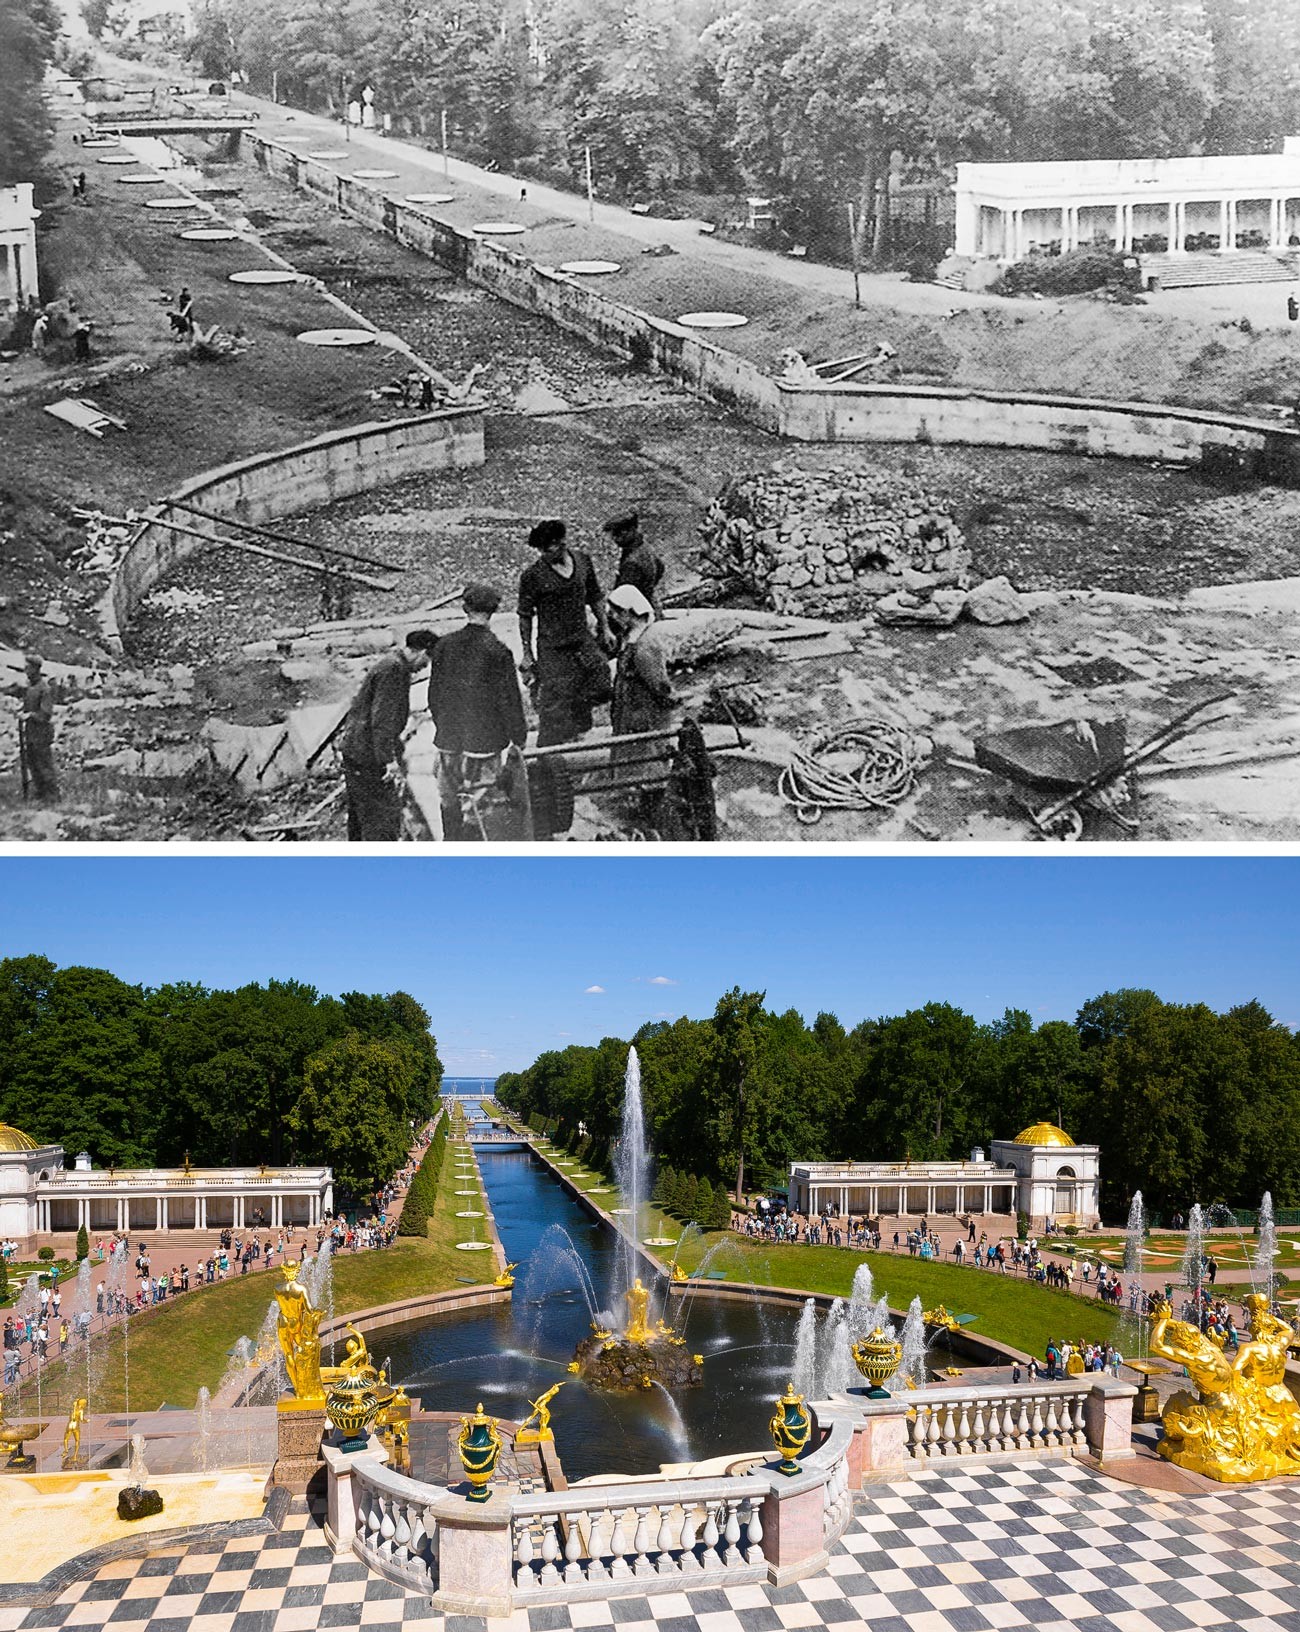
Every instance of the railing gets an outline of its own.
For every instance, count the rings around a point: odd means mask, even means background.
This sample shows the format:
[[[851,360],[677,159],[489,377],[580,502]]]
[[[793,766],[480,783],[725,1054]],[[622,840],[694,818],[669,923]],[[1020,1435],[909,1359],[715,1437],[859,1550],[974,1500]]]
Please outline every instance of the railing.
[[[433,1509],[448,1495],[445,1488],[414,1481],[368,1459],[357,1463],[354,1476],[356,1526],[352,1541],[353,1550],[364,1563],[389,1580],[424,1594],[432,1594],[438,1587],[438,1529]]]
[[[909,1397],[907,1452],[917,1462],[959,1457],[1040,1454],[1045,1451],[1069,1451],[1086,1445],[1085,1403],[1094,1380],[1086,1375],[1078,1379],[1043,1385],[941,1389],[930,1388]]]
[[[313,1194],[332,1181],[332,1175],[324,1170],[318,1177],[309,1173],[291,1178],[278,1174],[254,1175],[244,1178],[223,1176],[219,1177],[161,1173],[156,1175],[140,1172],[125,1176],[82,1174],[64,1171],[38,1182],[38,1192],[96,1190],[128,1191],[134,1189],[151,1194],[162,1189],[203,1192],[212,1190],[277,1189],[289,1193]]]
[[[827,1478],[823,1490],[823,1509],[822,1524],[823,1546],[828,1549],[843,1533],[852,1515],[852,1494],[849,1483],[849,1453],[853,1436],[852,1425],[838,1421],[833,1425],[825,1443],[806,1462],[806,1466],[821,1466],[827,1469]]]
[[[512,1502],[511,1515],[514,1590],[519,1602],[536,1602],[550,1596],[565,1600],[593,1588],[589,1596],[643,1590],[617,1584],[653,1582],[685,1588],[721,1581],[740,1583],[767,1579],[761,1512],[770,1481],[762,1477],[681,1480],[620,1487],[592,1487]]]

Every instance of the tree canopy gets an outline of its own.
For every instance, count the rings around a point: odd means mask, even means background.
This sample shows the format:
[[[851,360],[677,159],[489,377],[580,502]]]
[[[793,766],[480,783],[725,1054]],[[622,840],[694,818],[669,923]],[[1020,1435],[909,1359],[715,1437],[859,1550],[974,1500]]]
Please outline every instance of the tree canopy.
[[[46,73],[54,59],[60,31],[60,13],[54,0],[5,0],[0,7],[0,187],[35,181],[42,160],[52,138],[52,124],[45,100],[44,84]]]
[[[187,1152],[196,1165],[328,1162],[343,1188],[360,1197],[389,1177],[410,1144],[411,1123],[425,1120],[437,1105],[442,1069],[427,1013],[408,993],[323,995],[297,980],[274,980],[226,991],[181,982],[148,989],[126,983],[106,970],[58,966],[36,954],[0,960],[0,1117],[41,1141],[61,1143],[71,1155],[84,1148],[100,1166],[177,1165]]]
[[[1037,1025],[1025,1010],[1007,1009],[999,1020],[982,1024],[952,1005],[934,1002],[898,1015],[862,1021],[848,1031],[834,1014],[820,1013],[809,1026],[797,1012],[771,1013],[760,994],[731,991],[722,997],[710,1022],[685,1018],[643,1029],[636,1037],[650,1140],[658,1161],[732,1187],[741,1161],[755,1186],[780,1184],[794,1160],[954,1159],[1042,1120],[1061,1123],[1076,1141],[1100,1145],[1104,1212],[1122,1220],[1134,1188],[1156,1209],[1186,1208],[1196,1200],[1253,1208],[1268,1188],[1278,1206],[1300,1206],[1300,1040],[1254,1001],[1219,1015],[1203,1004],[1168,1004],[1150,991],[1122,988],[1083,1003],[1073,1023],[1054,1020]],[[576,1045],[543,1055],[526,1070],[498,1078],[496,1094],[513,1112],[557,1119],[563,1127],[612,1130],[627,1043],[607,1037],[595,1049]]]

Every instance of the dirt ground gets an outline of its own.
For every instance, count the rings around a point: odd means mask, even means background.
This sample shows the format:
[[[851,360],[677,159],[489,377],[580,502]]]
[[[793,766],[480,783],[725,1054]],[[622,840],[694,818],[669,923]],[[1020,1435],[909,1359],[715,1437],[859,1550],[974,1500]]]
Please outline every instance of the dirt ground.
[[[565,515],[608,583],[614,563],[600,521],[633,506],[670,562],[670,588],[691,590],[696,531],[708,500],[728,476],[778,461],[902,470],[929,486],[967,530],[979,576],[1003,574],[1037,597],[1032,622],[1006,629],[880,630],[855,625],[795,653],[742,643],[678,677],[685,700],[696,704],[716,681],[760,696],[754,751],[722,759],[717,784],[724,838],[1025,838],[1027,824],[1002,791],[968,768],[974,736],[998,725],[1084,714],[1124,714],[1134,738],[1211,691],[1234,690],[1227,721],[1203,740],[1203,760],[1219,765],[1252,750],[1257,765],[1151,783],[1141,838],[1285,837],[1297,802],[1273,761],[1291,745],[1300,703],[1295,612],[1283,593],[1239,605],[1212,586],[1296,575],[1300,494],[1265,488],[1226,494],[1183,472],[1057,456],[939,448],[819,448],[782,444],[451,278],[422,258],[334,217],[243,163],[205,163],[230,218],[453,378],[477,364],[489,410],[487,467],[407,482],[283,524],[306,542],[345,540],[403,570],[393,596],[357,588],[352,615],[372,619],[423,605],[474,574],[510,587],[527,560],[526,530],[541,514]],[[249,798],[203,772],[174,779],[205,718],[261,725],[353,683],[350,669],[308,676],[266,654],[267,635],[319,617],[319,584],[311,573],[217,551],[188,561],[143,607],[126,671],[100,649],[93,610],[106,581],[70,565],[81,534],[72,506],[120,512],[148,503],[193,471],[395,409],[376,392],[405,362],[394,351],[322,352],[296,343],[298,329],[341,323],[338,308],[307,286],[261,289],[230,285],[227,274],[257,261],[247,244],[192,245],[106,168],[93,174],[89,208],[64,207],[48,240],[47,267],[96,322],[103,360],[77,378],[21,357],[5,368],[0,466],[0,646],[37,645],[53,659],[94,672],[65,723],[66,758],[84,767],[58,812],[21,806],[14,765],[0,765],[0,828],[8,837],[232,837],[318,805],[328,781]],[[888,815],[833,815],[805,830],[777,791],[778,769],[818,729],[882,713],[935,744],[915,794]],[[976,369],[990,355],[1014,371],[1022,325],[966,310],[947,324],[928,322],[910,365]],[[638,306],[712,305],[737,298],[679,257],[637,256],[628,268]],[[247,342],[235,360],[210,366],[185,362],[167,337],[166,298],[187,282],[202,321],[220,321]],[[865,314],[829,309],[809,317],[776,288],[742,343],[774,345],[782,317],[804,337],[823,319],[827,351]],[[128,423],[97,443],[38,412],[42,403],[76,388]],[[1070,333],[1097,326],[1099,355],[1119,357],[1132,314],[1081,302]],[[528,247],[567,256],[612,252],[555,220]],[[603,813],[585,809],[575,833],[592,838],[612,831]],[[320,817],[310,837],[343,837],[337,805]],[[1035,311],[1029,358],[1057,320]],[[144,755],[130,777],[113,768],[125,749]],[[1112,823],[1094,822],[1089,837],[1125,837]],[[490,196],[458,202],[481,220]],[[1199,346],[1224,344],[1200,325]]]

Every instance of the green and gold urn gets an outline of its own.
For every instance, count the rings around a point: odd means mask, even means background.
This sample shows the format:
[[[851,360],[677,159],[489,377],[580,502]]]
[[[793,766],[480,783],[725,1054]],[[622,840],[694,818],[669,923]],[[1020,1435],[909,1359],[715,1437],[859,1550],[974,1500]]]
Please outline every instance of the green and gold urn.
[[[331,1386],[326,1395],[325,1410],[330,1423],[344,1436],[340,1448],[347,1453],[365,1447],[369,1429],[384,1403],[384,1391],[377,1387],[374,1379],[363,1374],[350,1374],[341,1378]]]
[[[884,1399],[891,1397],[882,1384],[897,1373],[902,1359],[902,1345],[895,1337],[877,1327],[865,1337],[852,1345],[853,1358],[861,1374],[871,1385],[867,1392],[867,1398]]]
[[[777,1470],[786,1475],[793,1475],[801,1471],[797,1456],[808,1444],[812,1428],[812,1418],[805,1406],[804,1398],[796,1392],[792,1381],[785,1394],[776,1401],[776,1410],[769,1422],[769,1428],[776,1450],[784,1457]]]
[[[457,1441],[458,1452],[470,1487],[467,1500],[481,1503],[489,1500],[490,1493],[488,1487],[500,1454],[502,1443],[495,1420],[485,1415],[481,1401],[473,1417],[463,1418]]]

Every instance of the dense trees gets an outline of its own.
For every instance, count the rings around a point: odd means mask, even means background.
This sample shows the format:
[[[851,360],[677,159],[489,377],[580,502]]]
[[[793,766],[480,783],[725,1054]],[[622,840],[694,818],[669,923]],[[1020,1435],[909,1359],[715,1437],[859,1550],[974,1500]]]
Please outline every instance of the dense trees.
[[[299,981],[272,981],[221,992],[182,982],[145,991],[101,969],[56,966],[46,958],[32,955],[0,960],[0,1117],[41,1140],[60,1142],[70,1154],[85,1148],[101,1166],[176,1164],[187,1150],[196,1164],[320,1161],[333,1165],[341,1186],[360,1196],[390,1175],[409,1145],[411,1121],[424,1121],[436,1105],[442,1070],[426,1012],[408,994],[323,996]]]
[[[669,189],[748,190],[782,197],[791,220],[843,223],[846,203],[855,201],[861,221],[886,219],[880,203],[904,173],[943,184],[957,160],[1096,159],[1216,151],[1279,151],[1300,95],[1300,43],[1292,0],[1062,0],[1050,7],[1023,0],[206,0],[196,20],[195,55],[215,71],[227,53],[263,93],[276,81],[281,98],[337,112],[368,83],[399,130],[436,134],[445,110],[458,152],[580,183],[589,149],[599,188],[628,195]]]
[[[987,1025],[942,1002],[846,1029],[835,1015],[822,1013],[808,1026],[796,1012],[769,1013],[760,994],[726,993],[709,1023],[684,1019],[643,1029],[636,1037],[651,1142],[664,1170],[709,1178],[715,1189],[734,1186],[741,1160],[750,1186],[781,1183],[792,1159],[954,1158],[1042,1119],[1060,1122],[1077,1140],[1102,1146],[1103,1207],[1109,1217],[1122,1218],[1135,1187],[1155,1209],[1185,1208],[1194,1200],[1254,1207],[1267,1187],[1279,1206],[1300,1206],[1300,1039],[1253,1001],[1218,1015],[1205,1006],[1169,1004],[1145,989],[1120,989],[1088,1000],[1071,1023],[1052,1020],[1036,1027],[1029,1013],[1013,1009]],[[608,1128],[611,1069],[621,1070],[627,1044],[607,1037],[596,1049],[575,1047],[542,1056],[529,1070],[498,1079],[497,1097],[520,1114],[560,1119],[560,1137],[597,1113]],[[592,1110],[598,1058],[601,1110]]]
[[[5,0],[0,6],[0,187],[35,181],[40,164],[52,137],[52,125],[44,97],[44,77],[54,58],[60,30],[60,13],[54,0]]]

